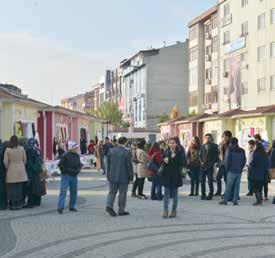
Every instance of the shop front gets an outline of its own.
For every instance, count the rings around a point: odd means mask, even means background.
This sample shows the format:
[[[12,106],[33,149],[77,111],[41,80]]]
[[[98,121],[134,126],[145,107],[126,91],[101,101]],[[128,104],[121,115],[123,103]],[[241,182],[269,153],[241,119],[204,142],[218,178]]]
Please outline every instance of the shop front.
[[[235,133],[236,131],[236,136],[239,140],[239,143],[241,147],[246,149],[248,141],[253,138],[256,134],[260,134],[263,139],[267,140],[271,140],[269,137],[268,126],[270,119],[269,120],[267,116],[260,116],[256,117],[236,118],[236,128]]]

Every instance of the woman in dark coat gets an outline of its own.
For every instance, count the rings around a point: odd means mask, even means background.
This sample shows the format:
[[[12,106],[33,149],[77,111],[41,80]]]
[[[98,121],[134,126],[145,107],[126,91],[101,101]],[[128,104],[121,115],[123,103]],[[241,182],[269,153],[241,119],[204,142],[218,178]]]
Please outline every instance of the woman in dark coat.
[[[249,165],[249,178],[251,181],[253,192],[254,192],[256,197],[256,202],[252,205],[262,205],[262,200],[263,200],[262,196],[262,192],[264,184],[267,180],[268,174],[269,163],[267,154],[264,148],[261,143],[256,143],[256,150],[254,151],[251,163]]]
[[[173,204],[172,211],[169,217],[174,219],[177,215],[178,197],[178,188],[182,186],[183,184],[181,175],[181,171],[184,165],[184,160],[182,156],[182,152],[177,145],[175,138],[171,138],[168,142],[169,149],[165,152],[163,162],[162,168],[160,172],[161,182],[165,189],[164,192],[164,207],[163,218],[168,218],[168,214],[169,198],[171,192],[173,199]]]
[[[28,180],[27,189],[27,195],[28,199],[27,204],[24,208],[32,208],[35,206],[40,206],[41,202],[41,187],[40,174],[42,170],[42,165],[40,153],[37,141],[34,139],[29,139],[26,148],[26,154],[27,158],[26,169],[28,176],[29,182]]]
[[[4,157],[5,151],[8,146],[8,142],[3,142],[5,143],[0,142],[0,210],[5,210],[7,207],[7,200],[6,183],[6,171],[4,163]]]
[[[275,141],[272,142],[272,147],[269,153],[270,169],[275,169]],[[275,197],[273,197],[273,202],[271,203],[275,204]]]

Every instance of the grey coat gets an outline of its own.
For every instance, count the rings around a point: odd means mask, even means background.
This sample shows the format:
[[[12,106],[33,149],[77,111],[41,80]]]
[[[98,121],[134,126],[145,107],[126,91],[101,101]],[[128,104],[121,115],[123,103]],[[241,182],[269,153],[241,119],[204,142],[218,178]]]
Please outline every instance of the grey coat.
[[[119,146],[110,150],[108,154],[108,167],[107,172],[108,170],[107,177],[108,181],[113,184],[127,184],[131,181],[133,181],[133,170],[132,157],[130,151],[125,148],[121,146]]]

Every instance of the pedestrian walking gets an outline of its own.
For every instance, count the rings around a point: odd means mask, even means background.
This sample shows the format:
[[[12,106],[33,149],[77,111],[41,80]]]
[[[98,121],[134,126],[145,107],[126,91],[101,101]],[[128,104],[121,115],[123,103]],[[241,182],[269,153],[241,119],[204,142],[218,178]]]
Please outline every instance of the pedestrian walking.
[[[198,196],[199,194],[199,186],[200,180],[199,182],[200,174],[200,169],[201,165],[199,155],[201,146],[200,141],[198,137],[194,137],[192,140],[190,145],[188,149],[187,158],[187,165],[190,170],[191,182],[191,190],[189,196]]]
[[[219,165],[218,172],[216,177],[217,187],[217,191],[215,194],[215,196],[221,196],[222,192],[222,180],[223,178],[226,186],[226,182],[227,176],[225,166],[225,155],[228,147],[232,138],[232,132],[227,130],[226,132],[225,130],[222,136],[222,141],[219,146]]]
[[[157,200],[161,201],[163,197],[162,192],[162,186],[161,184],[159,174],[158,176],[157,171],[152,178],[151,193],[151,200]],[[152,160],[154,163],[157,169],[159,169],[162,163],[163,159],[163,155],[161,151],[159,143],[154,143],[148,153],[149,160]]]
[[[61,182],[59,199],[58,204],[58,213],[62,215],[64,208],[65,204],[65,200],[68,188],[69,188],[70,193],[69,210],[73,212],[77,212],[78,211],[75,206],[76,206],[77,199],[78,185],[78,174],[80,173],[82,166],[79,155],[77,152],[79,147],[75,142],[71,141],[69,141],[68,146],[68,152],[63,155],[58,165],[61,171]]]
[[[220,204],[227,205],[228,200],[233,196],[233,204],[234,206],[238,205],[238,201],[240,189],[241,177],[243,170],[244,167],[246,163],[246,158],[245,151],[241,148],[239,147],[237,138],[232,138],[229,146],[226,151],[224,163],[225,167],[225,172],[227,175],[227,181],[226,190],[224,196],[224,200],[219,203]]]
[[[214,142],[213,138],[211,134],[206,134],[205,137],[205,144],[203,144],[200,151],[201,173],[200,172],[201,186],[201,199],[204,200],[212,200],[214,192],[213,178],[214,168],[215,163],[218,161],[218,145],[214,143]],[[206,198],[206,176],[208,180],[209,192],[209,194]]]
[[[96,145],[94,140],[90,140],[90,143],[88,147],[88,151],[89,155],[94,155],[95,153],[95,151]]]
[[[8,147],[5,152],[4,159],[4,163],[7,171],[6,175],[7,191],[7,197],[9,204],[11,210],[18,210],[22,208],[24,203],[24,183],[28,181],[27,173],[25,169],[26,159],[26,154],[24,148],[21,146],[19,146],[19,142],[17,136],[15,135],[10,138],[10,142]]]
[[[251,181],[253,192],[254,193],[255,193],[256,198],[256,202],[252,205],[262,205],[262,200],[263,200],[262,196],[262,192],[265,181],[268,175],[268,169],[269,165],[268,158],[267,154],[262,144],[258,142],[256,144],[256,148],[253,154],[252,160],[249,166],[249,177]]]
[[[249,164],[250,164],[253,158],[253,154],[255,150],[255,146],[256,144],[254,140],[249,140],[248,143],[248,152],[247,165],[248,165],[247,167],[249,168]],[[248,192],[246,196],[253,196],[253,192],[252,185],[249,174],[250,170],[248,169],[247,170],[248,189]]]
[[[105,137],[105,142],[103,146],[103,165],[102,163],[103,167],[102,166],[103,170],[103,175],[104,175],[108,172],[107,169],[107,162],[108,154],[111,148],[113,147],[111,143],[109,138],[107,137]]]
[[[111,149],[108,155],[108,172],[107,177],[109,184],[109,192],[107,200],[106,211],[113,217],[118,216],[116,215],[122,216],[129,215],[129,212],[125,211],[126,205],[128,187],[129,183],[133,181],[133,169],[131,153],[126,147],[127,142],[127,138],[121,136],[118,140],[118,147]],[[118,214],[114,211],[113,207],[116,195],[119,190],[119,195],[118,208],[119,206]]]
[[[181,174],[181,168],[185,165],[183,160],[181,151],[174,138],[170,138],[168,142],[168,148],[165,152],[162,166],[159,173],[160,173],[161,184],[164,186],[164,198],[163,196],[164,204],[164,210],[162,216],[164,218],[169,218],[167,217],[174,218],[177,216],[178,198],[178,188],[183,185]],[[172,210],[169,216],[169,202],[170,194],[172,194],[173,201]]]
[[[145,147],[146,141],[143,139],[142,139],[137,142],[136,157],[137,161],[136,174],[137,176],[135,181],[133,185],[132,194],[133,197],[137,197],[141,199],[148,199],[148,198],[143,192],[144,187],[145,179],[147,176],[147,172],[148,156],[146,152],[145,151]],[[138,190],[138,195],[136,195],[136,190]]]

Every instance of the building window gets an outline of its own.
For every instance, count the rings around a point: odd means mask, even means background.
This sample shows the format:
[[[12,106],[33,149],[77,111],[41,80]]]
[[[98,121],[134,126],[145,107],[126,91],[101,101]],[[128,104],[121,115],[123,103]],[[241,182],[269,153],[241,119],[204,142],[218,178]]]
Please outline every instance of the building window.
[[[225,33],[224,31],[224,45],[230,43],[230,31],[226,31]]]
[[[205,33],[211,35],[212,28],[212,24],[210,23],[209,23],[205,25]]]
[[[258,84],[257,82],[258,88],[258,92],[266,91],[265,90],[265,78],[260,78],[262,79],[258,79]]]
[[[224,72],[229,72],[230,68],[230,62],[229,58],[225,59],[224,58],[223,67],[224,65],[223,69],[224,67]]]
[[[193,47],[195,48],[191,48],[190,51],[190,62],[194,61],[198,59],[198,47]]]
[[[258,16],[258,30],[264,29],[265,27],[265,13],[264,13]]]
[[[224,17],[228,16],[229,14],[230,16],[230,4],[228,3],[224,5]]]
[[[212,93],[212,103],[217,103],[218,101],[218,93],[219,92],[215,91],[213,92]]]
[[[212,29],[214,29],[218,27],[218,15],[216,14],[212,16]]]
[[[224,87],[223,90],[223,95],[228,96],[229,94],[229,88],[228,87]]]
[[[242,82],[241,85],[241,94],[244,95],[248,94],[248,82]]]
[[[273,90],[275,89],[275,76],[271,76],[270,79],[270,89]]]
[[[211,104],[212,102],[212,93],[206,93],[205,98],[205,104]]]
[[[212,41],[212,46],[213,52],[217,52],[218,50],[218,44],[219,44],[218,40],[218,36],[215,36]]]
[[[198,38],[198,26],[196,25],[192,27],[191,26],[189,33],[190,41],[191,41]]]
[[[241,0],[241,6],[243,7],[247,5],[248,5],[248,0]]]
[[[262,46],[258,47],[258,61],[263,61],[265,58],[265,46]]]
[[[191,92],[189,95],[189,106],[193,106],[191,107],[197,106],[197,102],[198,94],[197,92]]]
[[[211,55],[212,53],[212,47],[211,46],[207,46],[206,49],[206,55]]]
[[[271,9],[270,14],[271,24],[275,24],[275,8],[273,9]]]
[[[195,69],[191,69],[190,72],[190,86],[197,86],[198,82],[198,73],[197,68],[193,68]]]
[[[275,42],[271,42],[270,47],[270,56],[271,58],[275,58]]]
[[[219,79],[218,78],[218,61],[217,60],[213,60],[212,63],[212,78],[215,80]]]
[[[211,80],[212,77],[211,72],[211,68],[207,69],[206,70],[206,80],[209,80],[207,79]]]
[[[246,36],[248,33],[248,21],[244,22],[241,26],[241,36]]]

